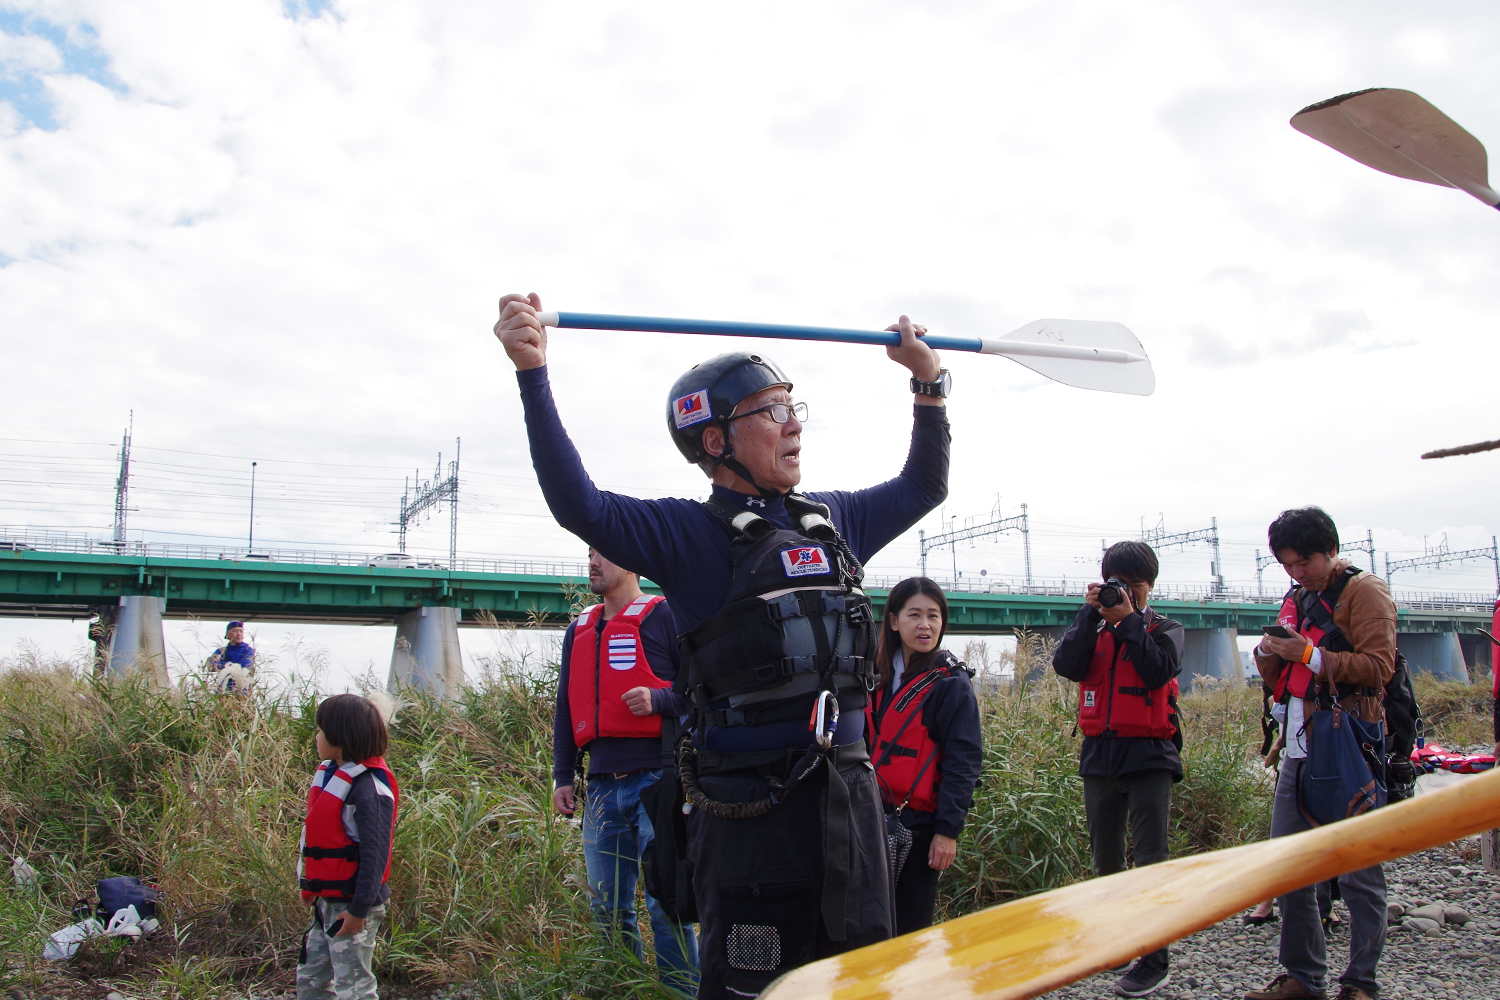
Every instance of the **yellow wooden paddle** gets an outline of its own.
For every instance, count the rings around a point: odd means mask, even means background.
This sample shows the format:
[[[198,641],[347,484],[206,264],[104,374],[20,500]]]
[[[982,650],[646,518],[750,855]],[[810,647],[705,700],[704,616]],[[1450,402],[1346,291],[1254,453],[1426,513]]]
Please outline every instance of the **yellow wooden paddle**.
[[[1037,996],[1157,949],[1267,899],[1304,886],[1500,826],[1500,773],[1492,772],[1367,815],[1296,835],[1166,862],[1072,885],[954,919],[935,927],[804,966],[784,976],[763,994],[764,1000],[962,1000],[1017,1000]]]

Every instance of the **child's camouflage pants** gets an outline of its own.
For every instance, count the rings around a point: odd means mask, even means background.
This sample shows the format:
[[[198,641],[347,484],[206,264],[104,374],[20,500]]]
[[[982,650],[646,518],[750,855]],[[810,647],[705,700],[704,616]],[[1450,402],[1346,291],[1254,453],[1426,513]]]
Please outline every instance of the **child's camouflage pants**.
[[[348,901],[320,898],[315,902],[315,918],[306,938],[305,957],[297,966],[297,1000],[377,1000],[377,984],[372,969],[372,960],[378,929],[387,910],[384,904],[370,909],[363,928],[358,934],[329,937],[326,932],[342,916],[348,905]]]

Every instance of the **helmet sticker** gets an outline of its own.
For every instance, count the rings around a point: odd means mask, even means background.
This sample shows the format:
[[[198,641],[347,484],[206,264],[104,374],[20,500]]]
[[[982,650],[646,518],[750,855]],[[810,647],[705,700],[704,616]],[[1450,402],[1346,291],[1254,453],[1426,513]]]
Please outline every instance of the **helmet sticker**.
[[[793,578],[816,575],[827,575],[830,571],[830,566],[826,551],[822,546],[815,545],[791,548],[780,552],[786,576]]]
[[[676,399],[673,403],[673,412],[675,427],[679,430],[697,423],[710,419],[712,415],[707,388]]]

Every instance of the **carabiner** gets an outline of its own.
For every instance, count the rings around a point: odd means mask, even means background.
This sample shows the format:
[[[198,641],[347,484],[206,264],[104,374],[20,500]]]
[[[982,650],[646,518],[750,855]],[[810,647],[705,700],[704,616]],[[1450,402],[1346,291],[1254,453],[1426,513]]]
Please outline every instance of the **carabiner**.
[[[840,708],[835,694],[830,691],[819,691],[809,728],[813,732],[815,741],[821,749],[826,750],[831,746],[833,735],[837,728],[840,716]]]

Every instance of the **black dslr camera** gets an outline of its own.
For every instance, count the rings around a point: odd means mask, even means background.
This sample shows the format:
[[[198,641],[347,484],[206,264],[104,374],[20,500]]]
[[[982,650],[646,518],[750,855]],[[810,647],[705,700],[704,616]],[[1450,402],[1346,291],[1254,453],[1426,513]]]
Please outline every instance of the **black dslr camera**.
[[[1104,608],[1112,608],[1124,602],[1131,587],[1117,577],[1111,577],[1101,586],[1097,594],[1098,601]]]

